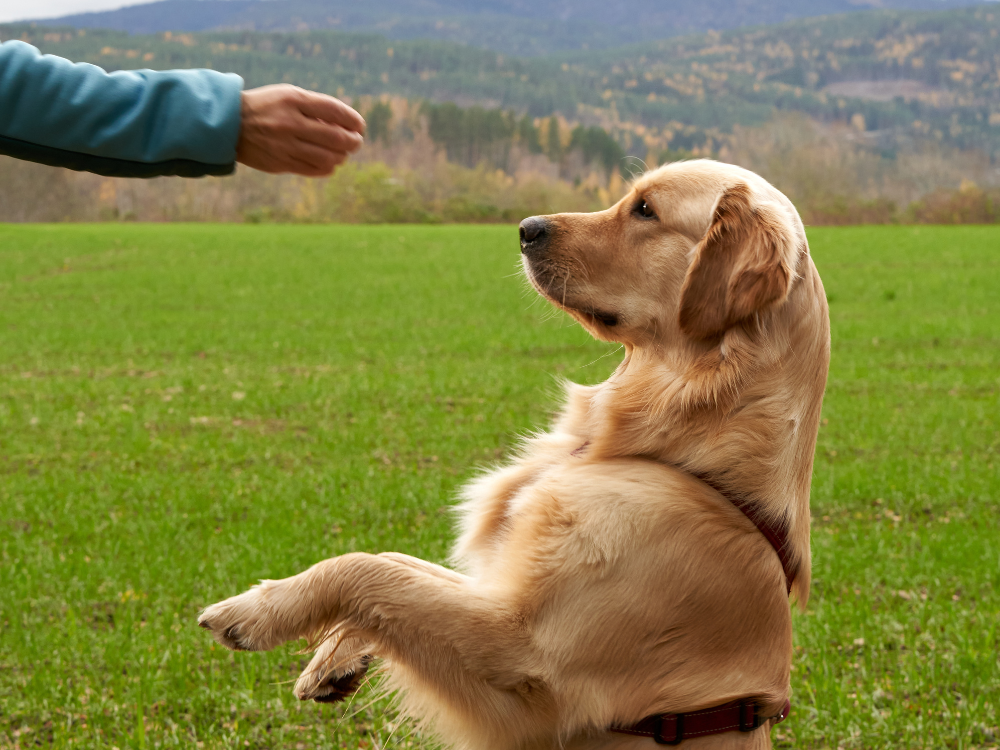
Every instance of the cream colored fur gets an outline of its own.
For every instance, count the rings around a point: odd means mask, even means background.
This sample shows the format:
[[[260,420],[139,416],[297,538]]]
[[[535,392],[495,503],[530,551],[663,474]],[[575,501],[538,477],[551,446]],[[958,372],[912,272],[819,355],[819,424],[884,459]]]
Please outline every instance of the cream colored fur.
[[[790,690],[791,621],[781,564],[766,539],[725,495],[751,500],[774,521],[786,524],[796,577],[794,593],[804,603],[809,589],[809,482],[829,352],[826,299],[797,214],[787,199],[759,177],[738,168],[704,160],[666,166],[640,178],[622,201],[603,213],[547,216],[547,242],[525,255],[526,274],[540,292],[599,338],[623,342],[626,358],[607,382],[591,387],[569,385],[565,407],[550,431],[529,439],[510,465],[487,473],[466,488],[453,570],[397,554],[350,554],[324,561],[294,577],[262,584],[206,609],[199,620],[227,647],[264,650],[304,636],[322,645],[295,688],[299,698],[336,699],[355,689],[369,654],[382,658],[389,687],[399,691],[401,709],[450,747],[466,750],[651,750],[654,741],[606,731],[656,713],[698,710],[744,696],[756,698],[767,717],[777,715]],[[705,749],[770,748],[769,725],[755,731],[684,740],[683,745]]]

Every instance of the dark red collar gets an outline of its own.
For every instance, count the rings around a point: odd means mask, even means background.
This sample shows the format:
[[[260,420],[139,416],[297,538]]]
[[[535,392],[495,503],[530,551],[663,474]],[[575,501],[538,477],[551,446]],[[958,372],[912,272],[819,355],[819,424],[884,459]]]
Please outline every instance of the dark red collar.
[[[658,744],[671,745],[679,744],[683,740],[733,731],[750,732],[773,719],[777,723],[783,721],[790,711],[790,704],[787,700],[780,714],[768,717],[759,716],[757,705],[752,700],[744,699],[693,712],[678,714],[666,714],[648,717],[629,727],[610,727],[612,732],[653,738]]]

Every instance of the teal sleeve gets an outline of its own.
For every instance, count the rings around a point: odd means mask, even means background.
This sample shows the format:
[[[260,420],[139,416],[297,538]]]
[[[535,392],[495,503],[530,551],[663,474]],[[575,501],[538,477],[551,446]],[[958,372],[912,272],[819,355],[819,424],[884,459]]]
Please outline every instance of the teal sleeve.
[[[228,174],[233,171],[240,124],[240,98],[243,82],[239,76],[208,70],[153,71],[149,70],[107,72],[94,65],[73,63],[58,57],[43,54],[22,41],[0,43],[0,153],[58,166],[116,176],[147,177],[170,174],[189,176]]]

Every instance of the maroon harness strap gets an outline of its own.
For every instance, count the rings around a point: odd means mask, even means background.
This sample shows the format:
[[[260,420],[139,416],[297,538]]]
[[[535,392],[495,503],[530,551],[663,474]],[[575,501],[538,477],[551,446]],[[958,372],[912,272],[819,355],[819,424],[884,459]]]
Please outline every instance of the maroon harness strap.
[[[648,717],[629,727],[610,727],[612,732],[648,737],[663,745],[675,745],[684,740],[732,731],[751,732],[773,718],[777,723],[783,721],[790,711],[790,704],[787,700],[780,714],[772,717],[759,717],[757,706],[752,700],[743,699],[730,702],[722,705],[693,712],[678,714],[667,714]]]
[[[786,589],[789,596],[797,572],[792,566],[790,550],[788,543],[788,532],[783,524],[775,524],[768,520],[760,511],[757,505],[750,499],[729,494],[710,477],[697,475],[698,479],[714,489],[721,495],[728,500],[746,516],[769,542],[777,554],[781,563],[786,582]]]
[[[726,497],[754,524],[775,550],[781,563],[785,578],[787,593],[790,595],[796,572],[792,567],[790,552],[787,541],[787,529],[782,525],[776,525],[765,519],[754,504],[750,501],[728,497],[723,493]]]

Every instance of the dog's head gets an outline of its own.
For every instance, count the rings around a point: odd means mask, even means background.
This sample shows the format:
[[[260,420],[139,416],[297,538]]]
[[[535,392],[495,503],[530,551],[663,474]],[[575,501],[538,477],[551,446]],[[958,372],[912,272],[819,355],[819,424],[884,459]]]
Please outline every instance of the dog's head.
[[[670,347],[683,341],[713,342],[729,330],[784,302],[796,273],[797,258],[806,248],[803,228],[793,207],[782,194],[758,176],[734,166],[701,160],[668,165],[642,176],[623,199],[605,211],[589,214],[565,214],[527,218],[520,226],[522,260],[529,280],[546,298],[572,315],[595,337],[636,346]]]

